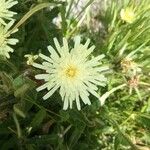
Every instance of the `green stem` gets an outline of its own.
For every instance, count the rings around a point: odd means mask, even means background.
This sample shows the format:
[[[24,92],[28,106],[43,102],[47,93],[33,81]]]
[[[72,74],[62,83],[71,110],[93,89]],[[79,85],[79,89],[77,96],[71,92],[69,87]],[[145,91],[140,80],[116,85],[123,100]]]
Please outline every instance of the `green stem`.
[[[13,113],[13,118],[16,125],[18,137],[19,138],[23,137],[22,136],[21,130],[19,122],[15,113]]]
[[[42,106],[31,100],[30,99],[27,95],[27,98],[24,98],[25,100],[35,105],[40,109],[45,110],[45,111],[50,113],[56,116],[61,118],[63,116],[61,116],[58,114],[57,114],[54,112],[50,110],[49,110]],[[55,121],[57,120],[54,120],[54,119],[50,114],[49,117]]]
[[[38,11],[44,8],[52,6],[58,6],[56,4],[52,3],[43,3],[41,4],[40,4],[36,6],[30,10],[28,10],[30,11],[26,13],[23,17],[12,29],[9,33],[10,34],[11,33],[19,27],[28,19],[34,14]]]
[[[100,97],[101,106],[102,105],[106,102],[105,101],[110,95],[111,94],[116,91],[123,88],[123,87],[127,86],[127,84],[124,84],[120,85],[114,88],[107,92],[103,95]]]

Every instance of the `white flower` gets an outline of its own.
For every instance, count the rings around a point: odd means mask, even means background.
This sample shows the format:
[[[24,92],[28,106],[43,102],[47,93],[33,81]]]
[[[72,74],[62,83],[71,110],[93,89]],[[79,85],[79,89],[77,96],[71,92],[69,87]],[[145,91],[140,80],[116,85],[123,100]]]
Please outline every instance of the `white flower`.
[[[91,103],[89,97],[90,93],[98,98],[99,98],[99,94],[95,91],[99,90],[97,86],[105,86],[106,80],[102,72],[108,69],[108,67],[106,66],[99,66],[102,64],[100,61],[104,56],[105,55],[100,55],[89,60],[88,57],[93,51],[95,47],[95,46],[88,48],[89,44],[90,44],[90,40],[87,40],[85,44],[84,45],[80,43],[80,37],[77,37],[73,40],[75,40],[74,48],[70,49],[69,51],[67,39],[63,38],[63,46],[60,46],[60,45],[55,37],[54,41],[57,51],[52,47],[48,45],[48,49],[50,53],[50,57],[40,54],[39,55],[43,60],[44,58],[44,62],[41,64],[34,63],[33,66],[37,68],[45,70],[47,72],[44,74],[40,74],[35,76],[35,78],[40,80],[43,79],[46,83],[38,88],[37,87],[37,91],[40,91],[47,88],[48,92],[43,98],[45,100],[49,98],[58,88],[59,92],[64,103],[63,109],[65,110],[69,107],[72,108],[72,105],[75,100],[78,110],[82,109],[81,108],[80,103],[80,99],[86,104],[90,105]]]
[[[5,18],[7,20],[12,20],[13,15],[17,13],[14,12],[9,10],[10,8],[18,3],[16,0],[0,0],[0,23],[6,25],[5,20],[4,22]]]
[[[11,34],[17,31],[17,30],[14,31],[10,34],[9,30],[13,24],[14,22],[15,21],[10,21],[12,22],[9,22],[6,26],[0,25],[0,56],[1,56],[5,57],[10,58],[9,53],[9,52],[13,52],[14,50],[8,45],[15,45],[18,41],[17,39],[13,38],[9,38]]]

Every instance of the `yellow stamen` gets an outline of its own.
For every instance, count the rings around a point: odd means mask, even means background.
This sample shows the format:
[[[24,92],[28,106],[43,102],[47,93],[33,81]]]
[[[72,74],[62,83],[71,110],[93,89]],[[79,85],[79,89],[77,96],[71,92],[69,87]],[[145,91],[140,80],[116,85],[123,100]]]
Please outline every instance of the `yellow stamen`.
[[[65,72],[68,77],[72,78],[76,75],[77,69],[76,67],[70,66],[66,69],[66,71]]]

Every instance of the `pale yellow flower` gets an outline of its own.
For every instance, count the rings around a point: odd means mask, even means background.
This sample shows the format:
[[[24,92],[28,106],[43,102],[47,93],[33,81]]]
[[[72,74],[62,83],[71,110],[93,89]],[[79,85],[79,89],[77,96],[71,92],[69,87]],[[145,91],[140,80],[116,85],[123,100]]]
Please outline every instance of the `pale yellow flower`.
[[[13,15],[17,13],[9,10],[10,8],[18,3],[18,1],[14,0],[0,0],[0,22],[1,24],[6,25],[5,20],[13,20],[12,17],[15,16]]]
[[[9,30],[13,24],[15,22],[13,21],[9,22],[6,26],[3,26],[1,23],[0,28],[0,56],[7,57],[5,58],[10,58],[9,53],[9,52],[13,52],[14,51],[13,48],[10,47],[10,45],[15,45],[18,41],[18,40],[14,38],[10,38],[11,34],[17,31],[18,30],[16,30],[11,33],[10,34]]]
[[[33,65],[34,61],[38,58],[38,55],[34,55],[28,54],[23,57],[27,58],[27,65]]]
[[[128,23],[133,23],[135,19],[135,14],[133,9],[128,7],[124,9],[121,9],[120,15],[122,20]]]
[[[100,55],[91,59],[90,60],[88,56],[92,53],[95,48],[95,46],[88,48],[89,44],[90,44],[90,40],[87,40],[87,41],[84,45],[80,43],[80,37],[76,37],[74,41],[75,41],[74,47],[70,50],[67,40],[63,37],[63,47],[62,45],[61,47],[56,38],[54,38],[54,42],[57,49],[57,52],[53,47],[49,46],[48,45],[48,49],[51,55],[49,56],[51,57],[40,54],[38,55],[45,61],[41,64],[34,63],[33,66],[40,69],[44,70],[47,72],[44,74],[40,74],[35,76],[36,79],[43,80],[45,81],[45,84],[36,89],[39,91],[46,89],[48,90],[48,93],[42,98],[45,100],[49,98],[55,91],[59,89],[59,92],[64,103],[63,109],[65,110],[69,107],[72,108],[73,102],[76,102],[76,104],[79,111],[81,108],[80,104],[80,100],[81,100],[86,104],[90,105],[91,103],[89,96],[91,94],[98,98],[100,97],[98,93],[97,94],[98,87],[96,86],[105,86],[107,81],[104,75],[103,71],[107,70],[109,68],[106,66],[100,66],[102,65],[101,61],[104,57],[104,55]]]

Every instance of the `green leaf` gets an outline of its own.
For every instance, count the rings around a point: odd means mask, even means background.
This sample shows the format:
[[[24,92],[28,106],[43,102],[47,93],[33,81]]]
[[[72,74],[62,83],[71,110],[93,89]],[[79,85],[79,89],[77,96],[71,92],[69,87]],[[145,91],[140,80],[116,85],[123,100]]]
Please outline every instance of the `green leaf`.
[[[8,129],[6,125],[0,124],[0,136],[3,134],[7,135],[5,134],[10,134],[11,133],[9,129]]]
[[[30,85],[29,84],[25,84],[22,86],[14,92],[14,96],[17,97],[22,97],[30,87]]]
[[[26,143],[30,144],[34,144],[40,146],[38,145],[51,144],[57,144],[59,138],[57,134],[52,134],[50,135],[42,135],[36,136],[32,138],[28,138],[26,141]]]
[[[27,144],[26,147],[27,150],[37,150],[35,147],[35,145],[31,144]]]
[[[120,142],[118,133],[115,137],[114,142],[114,150],[118,150],[118,149]]]
[[[139,150],[136,145],[134,145],[130,139],[126,134],[122,132],[118,124],[112,119],[110,119],[111,122],[114,127],[118,133],[119,137],[120,135],[121,143],[119,144],[129,144],[127,145],[131,146],[132,150]]]
[[[30,85],[30,89],[31,88],[35,87],[35,82],[34,82],[28,78],[23,75],[25,74],[22,74],[20,75],[14,79],[13,84],[14,89],[16,90],[25,84],[29,84]]]
[[[24,77],[25,76],[22,75],[18,76],[18,77],[14,79],[13,83],[13,87],[16,89],[23,85],[25,82]]]
[[[13,88],[13,83],[12,85],[13,80],[11,76],[10,76],[4,72],[0,72],[0,81],[2,82],[2,86],[0,83],[0,87],[3,91],[4,89],[4,93],[5,91],[8,95],[10,93]]]
[[[36,114],[32,121],[30,125],[30,127],[34,128],[33,129],[39,126],[42,122],[46,115],[46,111],[44,110],[39,110],[37,114],[36,112]]]
[[[85,123],[84,125],[83,122],[78,122],[78,126],[75,127],[74,131],[73,131],[71,136],[69,140],[69,148],[72,149],[77,143],[79,139],[84,131],[85,127]]]
[[[18,105],[20,104],[15,104],[13,108],[15,113],[24,118],[26,117],[23,111],[22,112],[22,108]]]
[[[13,113],[13,118],[16,125],[18,137],[19,138],[23,137],[22,136],[22,131],[21,130],[19,121],[15,113]]]
[[[34,82],[28,78],[26,77],[22,74],[23,75],[21,75],[14,79],[13,84],[13,88],[14,86],[15,92],[14,93],[15,97],[22,97],[30,88],[30,90],[34,88],[35,86],[35,82]]]
[[[61,118],[61,122],[64,122],[68,120],[69,118],[69,113],[67,111],[61,110],[60,109],[60,114],[62,117]]]
[[[140,114],[138,118],[138,123],[139,121],[141,125],[149,129],[150,129],[150,116],[146,114]]]
[[[6,139],[4,143],[3,141],[3,143],[0,147],[1,150],[8,150],[17,148],[16,145],[18,143],[18,139],[14,137],[9,138],[7,141]]]
[[[67,25],[65,15],[66,13],[65,8],[66,7],[62,6],[60,7],[61,17],[62,23],[61,21],[62,27],[63,35],[65,35],[67,30]]]

